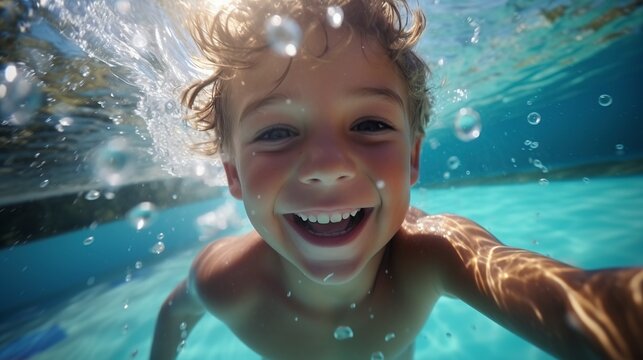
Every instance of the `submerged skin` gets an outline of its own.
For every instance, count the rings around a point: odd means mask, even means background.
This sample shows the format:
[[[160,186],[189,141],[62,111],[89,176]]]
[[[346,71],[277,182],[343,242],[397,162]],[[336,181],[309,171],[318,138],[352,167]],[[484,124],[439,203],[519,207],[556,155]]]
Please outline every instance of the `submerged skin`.
[[[632,269],[586,272],[533,253],[507,247],[478,225],[466,219],[451,215],[429,216],[409,206],[410,188],[417,179],[421,137],[410,132],[405,82],[390,59],[376,43],[341,30],[328,30],[329,51],[322,57],[296,56],[281,83],[276,82],[287,68],[288,60],[266,51],[257,66],[239,72],[232,82],[228,103],[232,124],[233,147],[224,164],[231,194],[243,201],[254,231],[246,235],[221,239],[208,245],[195,260],[189,278],[178,286],[160,310],[151,359],[175,358],[180,336],[179,324],[185,322],[190,330],[207,310],[221,320],[250,348],[267,359],[369,359],[374,352],[381,352],[386,359],[412,359],[414,340],[441,295],[457,296],[506,327],[559,357],[643,358],[637,339],[643,337],[643,269]],[[336,246],[315,245],[302,237],[291,220],[292,213],[318,214],[362,208],[369,209],[354,239]],[[318,54],[325,43],[319,31],[305,36],[302,53]],[[353,338],[339,341],[333,337],[337,326],[351,326]]]

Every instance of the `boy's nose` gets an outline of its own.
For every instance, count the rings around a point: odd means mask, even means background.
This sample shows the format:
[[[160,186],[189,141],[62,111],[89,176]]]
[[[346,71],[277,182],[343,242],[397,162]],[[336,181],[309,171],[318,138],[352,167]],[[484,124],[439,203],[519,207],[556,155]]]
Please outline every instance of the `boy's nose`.
[[[306,184],[316,184],[331,185],[335,183],[352,179],[355,175],[355,164],[348,154],[336,144],[327,144],[323,146],[319,146],[309,150],[302,162],[299,175],[300,181]]]

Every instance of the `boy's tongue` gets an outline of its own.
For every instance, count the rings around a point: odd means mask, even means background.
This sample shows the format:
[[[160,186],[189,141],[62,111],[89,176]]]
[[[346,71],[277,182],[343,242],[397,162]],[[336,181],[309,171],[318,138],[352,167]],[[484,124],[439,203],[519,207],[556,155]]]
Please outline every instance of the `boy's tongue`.
[[[350,221],[350,217],[349,219],[345,219],[337,223],[330,222],[326,224],[322,224],[316,223],[306,222],[306,226],[308,230],[316,234],[330,236],[344,232],[348,228]]]

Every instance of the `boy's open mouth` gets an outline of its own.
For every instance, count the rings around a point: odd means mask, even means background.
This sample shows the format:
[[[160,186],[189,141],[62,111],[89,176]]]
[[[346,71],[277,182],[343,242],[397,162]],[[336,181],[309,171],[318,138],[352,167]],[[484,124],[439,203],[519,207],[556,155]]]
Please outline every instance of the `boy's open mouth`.
[[[291,224],[300,235],[309,241],[318,245],[327,246],[337,246],[349,241],[353,238],[352,234],[357,234],[357,230],[361,229],[365,219],[370,213],[372,209],[368,208],[362,208],[349,211],[327,214],[320,214],[316,216],[310,216],[303,214],[289,214],[286,216]]]

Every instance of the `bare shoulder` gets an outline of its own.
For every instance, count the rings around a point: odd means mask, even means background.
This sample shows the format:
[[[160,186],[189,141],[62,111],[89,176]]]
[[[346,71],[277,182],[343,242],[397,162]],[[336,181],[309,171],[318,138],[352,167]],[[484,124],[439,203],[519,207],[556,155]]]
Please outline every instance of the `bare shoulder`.
[[[215,241],[206,246],[199,254],[194,261],[190,273],[190,286],[198,296],[206,308],[220,316],[232,311],[245,304],[254,297],[255,282],[259,281],[260,275],[266,268],[264,259],[267,259],[267,247],[262,239],[254,231],[245,235],[223,238]]]
[[[405,263],[415,274],[443,287],[443,281],[450,276],[444,276],[457,269],[461,269],[471,256],[475,256],[475,249],[481,246],[503,246],[498,240],[481,226],[473,221],[464,217],[448,214],[430,215],[416,208],[411,207],[407,213],[406,217],[396,236],[397,257],[403,258]]]

